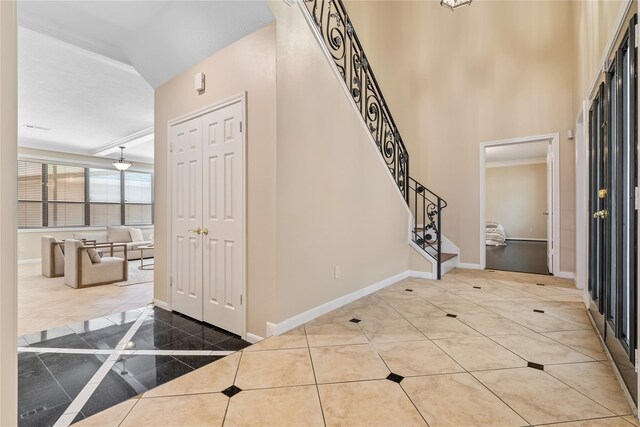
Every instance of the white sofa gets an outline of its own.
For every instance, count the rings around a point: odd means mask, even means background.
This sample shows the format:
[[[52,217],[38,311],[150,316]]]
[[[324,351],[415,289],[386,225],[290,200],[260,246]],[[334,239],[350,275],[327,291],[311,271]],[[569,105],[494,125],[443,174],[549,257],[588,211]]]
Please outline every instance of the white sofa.
[[[140,259],[141,252],[138,248],[141,246],[148,246],[153,244],[153,229],[138,229],[135,227],[121,227],[107,227],[107,231],[95,231],[74,233],[73,238],[87,243],[87,245],[112,243],[117,244],[122,243],[126,244],[127,250],[127,260],[136,260]],[[113,256],[122,258],[124,255],[124,246],[115,246],[112,248],[102,246],[101,250],[104,256]],[[154,253],[153,249],[144,250],[144,258],[154,258]],[[131,232],[132,229],[141,231],[142,236],[135,236],[136,233]],[[136,240],[131,236],[138,237]]]
[[[80,240],[68,239],[64,242],[65,248],[65,267],[64,280],[65,284],[73,288],[77,288],[114,283],[128,280],[128,261],[122,257],[99,256],[97,250],[104,249],[103,245],[91,245],[85,246]],[[127,252],[125,243],[118,245],[126,255]]]

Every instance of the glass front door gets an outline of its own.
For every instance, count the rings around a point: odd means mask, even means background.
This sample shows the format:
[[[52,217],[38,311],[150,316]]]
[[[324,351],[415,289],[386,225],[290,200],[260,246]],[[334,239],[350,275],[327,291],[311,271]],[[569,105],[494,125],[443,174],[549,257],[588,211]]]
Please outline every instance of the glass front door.
[[[593,101],[589,115],[589,205],[591,216],[589,227],[589,271],[588,288],[591,299],[590,312],[633,398],[637,403],[637,377],[635,371],[636,328],[637,222],[635,200],[635,190],[637,186],[637,125],[635,25],[636,19],[634,15],[624,37],[619,46],[611,66]]]

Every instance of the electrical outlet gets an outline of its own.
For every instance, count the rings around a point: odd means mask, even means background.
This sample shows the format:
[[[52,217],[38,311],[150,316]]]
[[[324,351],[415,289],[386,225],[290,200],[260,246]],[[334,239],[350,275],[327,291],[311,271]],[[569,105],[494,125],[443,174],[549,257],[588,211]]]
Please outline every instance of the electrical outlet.
[[[334,279],[340,279],[341,275],[341,271],[340,266],[336,266],[334,269]]]

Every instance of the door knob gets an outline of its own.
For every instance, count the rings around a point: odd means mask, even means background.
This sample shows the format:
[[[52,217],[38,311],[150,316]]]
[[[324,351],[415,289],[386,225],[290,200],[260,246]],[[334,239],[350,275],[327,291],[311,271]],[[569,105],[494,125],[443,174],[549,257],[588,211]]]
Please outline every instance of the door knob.
[[[202,233],[202,229],[199,227],[195,228],[197,229],[190,229],[187,231],[195,233],[199,235]]]
[[[593,218],[595,218],[606,219],[608,215],[608,211],[605,209],[598,211],[593,214]]]
[[[208,227],[207,229],[206,227],[202,229],[202,234],[206,235],[204,236],[208,235],[209,232]]]

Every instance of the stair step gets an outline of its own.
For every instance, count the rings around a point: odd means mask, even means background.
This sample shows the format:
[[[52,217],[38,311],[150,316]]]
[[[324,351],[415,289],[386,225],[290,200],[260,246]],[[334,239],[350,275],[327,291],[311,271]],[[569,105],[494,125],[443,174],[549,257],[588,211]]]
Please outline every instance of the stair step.
[[[449,260],[458,256],[458,254],[452,253],[442,253],[441,256],[441,263],[443,263]]]

